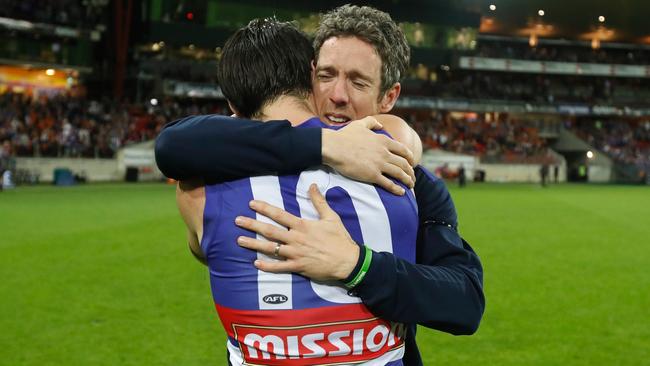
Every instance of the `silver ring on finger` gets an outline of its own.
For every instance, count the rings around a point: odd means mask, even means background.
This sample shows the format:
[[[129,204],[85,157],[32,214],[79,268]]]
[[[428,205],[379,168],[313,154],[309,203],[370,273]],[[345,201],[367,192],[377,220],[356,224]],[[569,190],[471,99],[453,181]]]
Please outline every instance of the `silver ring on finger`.
[[[275,247],[273,255],[277,258],[280,258],[280,249],[282,245],[281,243],[276,243],[276,247]]]

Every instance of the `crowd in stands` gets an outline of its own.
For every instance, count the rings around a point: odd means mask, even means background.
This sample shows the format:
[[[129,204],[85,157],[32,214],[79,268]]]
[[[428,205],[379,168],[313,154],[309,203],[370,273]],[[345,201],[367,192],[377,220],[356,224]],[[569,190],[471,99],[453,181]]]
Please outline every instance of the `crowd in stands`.
[[[540,61],[553,61],[568,62],[643,65],[650,63],[650,49],[631,49],[603,48],[593,49],[585,45],[584,47],[556,45],[538,45],[532,48],[527,42],[510,42],[486,40],[482,40],[477,44],[476,53],[472,56],[481,57],[518,59]]]
[[[451,152],[479,156],[484,163],[554,163],[548,149],[549,140],[540,135],[539,124],[532,121],[519,121],[509,118],[487,120],[483,116],[470,113],[461,118],[452,118],[450,113],[434,113],[428,118],[404,115],[421,137],[425,148],[436,148]],[[650,120],[639,121],[619,120],[599,120],[591,118],[584,118],[576,120],[567,119],[563,125],[590,145],[612,157],[616,162],[633,165],[642,170],[650,171]]]
[[[650,165],[650,121],[636,121],[632,122],[623,120],[585,120],[578,120],[573,123],[568,123],[568,125],[578,136],[597,149],[607,154],[616,161],[627,164],[633,164],[642,169],[647,169]]]
[[[155,106],[150,103],[120,104],[105,100],[89,100],[83,97],[64,95],[33,97],[28,95],[8,92],[0,95],[0,158],[19,156],[113,158],[118,149],[126,145],[154,139],[164,124],[184,116],[210,113],[229,114],[225,102],[209,102],[199,103],[195,101],[162,100]],[[478,156],[484,162],[541,164],[549,160],[548,141],[540,135],[539,125],[529,121],[518,121],[506,115],[491,118],[486,115],[469,113],[432,112],[428,114],[399,112],[411,124],[421,137],[425,148],[437,148],[452,152]],[[572,122],[567,120],[566,126],[591,145],[613,157],[616,161],[644,167],[650,166],[650,121],[631,122],[623,120],[608,120],[578,119]]]
[[[403,115],[420,135],[425,149],[434,148],[456,153],[478,156],[483,163],[516,163],[553,165],[558,162],[549,151],[548,146],[551,141],[540,135],[539,124],[532,121],[519,121],[509,118],[487,120],[484,116],[470,113],[462,117],[452,118],[450,113],[434,113],[428,118],[416,117],[412,115]],[[568,119],[564,122],[565,126],[590,145],[611,157],[615,162],[634,166],[641,172],[650,172],[650,120],[634,121],[616,119],[603,121],[591,118]]]
[[[0,94],[0,143],[3,147],[3,155],[52,157],[87,157],[112,158],[118,149],[126,145],[153,139],[165,123],[189,115],[215,113],[228,114],[225,103],[183,104],[173,100],[161,101],[159,105],[153,107],[150,103],[126,105],[63,95],[37,98],[15,93]],[[487,162],[535,162],[541,160],[547,150],[547,143],[535,126],[509,119],[487,120],[474,114],[468,114],[467,118],[452,118],[449,113],[434,113],[428,118],[404,115],[420,135],[426,147],[443,149],[447,151],[478,156]],[[650,161],[650,121],[635,123],[620,121],[603,121],[583,120],[567,125],[579,136],[598,149],[609,154],[618,161],[629,163],[638,163]]]
[[[634,78],[620,78],[590,77],[510,73],[486,72],[476,72],[460,70],[453,70],[445,73],[440,73],[438,79],[434,82],[429,81],[411,80],[405,83],[404,93],[408,94],[423,95],[442,98],[480,100],[500,100],[547,104],[564,103],[597,104],[620,104],[630,106],[642,105],[646,106],[650,97],[650,79]]]
[[[452,118],[450,113],[435,113],[428,119],[418,119],[410,117],[411,124],[421,137],[425,148],[436,148],[456,153],[479,156],[482,161],[489,163],[499,162],[508,163],[540,163],[548,159],[547,141],[539,136],[538,129],[528,124],[510,119],[492,120],[487,120],[475,114],[469,114],[463,118]]]
[[[98,24],[103,23],[105,15],[105,7],[110,1],[94,0],[0,0],[0,17],[10,18],[30,21],[40,23],[53,24],[67,26],[77,28],[93,28]]]
[[[16,156],[72,157],[112,158],[118,149],[125,145],[154,139],[164,124],[173,120],[190,115],[216,113],[228,113],[224,103],[210,103],[180,102],[172,100],[161,100],[155,107],[148,102],[144,104],[124,104],[103,100],[99,101],[65,95],[33,97],[24,94],[6,93],[0,95],[0,145],[9,142],[11,153]]]
[[[0,143],[15,156],[112,158],[119,149],[126,145],[154,139],[164,124],[184,116],[210,113],[229,114],[225,102],[211,103],[182,102],[174,100],[162,100],[155,106],[148,102],[141,104],[120,104],[104,100],[89,100],[83,97],[63,95],[34,97],[10,92],[0,95]],[[437,113],[428,118],[405,116],[420,135],[426,147],[479,156],[488,161],[519,162],[537,162],[546,151],[545,139],[540,138],[536,127],[510,120],[488,120],[476,118],[452,119],[450,113]]]

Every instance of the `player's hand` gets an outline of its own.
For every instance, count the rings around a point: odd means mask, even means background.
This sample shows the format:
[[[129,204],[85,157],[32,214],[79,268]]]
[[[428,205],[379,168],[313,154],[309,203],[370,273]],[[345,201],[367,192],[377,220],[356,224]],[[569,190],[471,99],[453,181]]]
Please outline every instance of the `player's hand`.
[[[413,168],[414,162],[412,152],[402,144],[384,135],[372,132],[373,129],[381,129],[382,125],[373,117],[368,117],[354,122],[337,131],[324,129],[322,137],[322,153],[323,163],[335,169],[344,175],[353,179],[376,184],[395,194],[401,195],[405,193],[403,188],[387,177],[391,177],[400,181],[410,188],[414,187],[415,177]]]
[[[281,227],[241,216],[236,219],[236,224],[241,227],[255,232],[265,237],[268,241],[243,236],[238,238],[238,245],[272,256],[276,255],[276,247],[281,243],[278,253],[282,261],[272,261],[256,260],[254,266],[263,271],[276,273],[285,272],[294,272],[315,280],[323,281],[342,280],[348,277],[354,268],[358,260],[360,247],[354,242],[345,228],[339,216],[329,206],[315,184],[311,184],[309,191],[310,197],[321,219],[315,221],[301,219],[281,209],[261,201],[251,201],[250,208],[278,223]]]

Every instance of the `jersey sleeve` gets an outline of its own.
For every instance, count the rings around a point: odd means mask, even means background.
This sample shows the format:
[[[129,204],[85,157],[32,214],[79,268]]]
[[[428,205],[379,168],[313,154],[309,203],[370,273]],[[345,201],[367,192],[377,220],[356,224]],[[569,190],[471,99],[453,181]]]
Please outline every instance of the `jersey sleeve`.
[[[202,178],[211,183],[217,183],[257,175],[293,173],[321,163],[321,128],[293,128],[288,121],[276,121],[262,122],[216,115],[200,115],[187,117],[167,124],[156,139],[155,156],[158,167],[165,176],[179,180],[186,180],[192,178]]]
[[[374,252],[369,270],[361,283],[352,290],[375,315],[388,320],[421,325],[454,334],[473,334],[478,327],[484,310],[485,302],[482,285],[483,271],[479,258],[467,242],[461,238],[457,230],[457,217],[452,199],[443,181],[438,179],[419,166],[416,170],[416,184],[415,189],[419,212],[419,226],[416,249],[416,263],[412,263],[385,252]]]

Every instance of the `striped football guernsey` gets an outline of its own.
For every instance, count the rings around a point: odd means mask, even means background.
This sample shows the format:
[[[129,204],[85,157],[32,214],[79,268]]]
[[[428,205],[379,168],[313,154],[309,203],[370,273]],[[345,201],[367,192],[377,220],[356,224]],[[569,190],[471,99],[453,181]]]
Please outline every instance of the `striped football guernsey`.
[[[319,166],[296,175],[260,176],[207,186],[201,246],[207,257],[213,298],[220,318],[228,337],[227,345],[230,364],[235,365],[402,365],[405,329],[403,325],[376,318],[362,303],[359,298],[351,295],[338,283],[320,283],[296,274],[286,273],[275,274],[259,271],[253,265],[254,260],[260,259],[272,261],[277,259],[241,247],[235,242],[238,236],[263,237],[237,227],[234,223],[236,217],[241,215],[272,223],[269,219],[258,215],[249,208],[249,201],[255,199],[265,201],[303,219],[317,219],[318,215],[309,198],[308,190],[311,183],[316,183],[332,208],[338,213],[351,236],[357,243],[363,243],[375,251],[390,252],[413,263],[415,256],[415,245],[418,221],[416,200],[409,190],[405,196],[398,197],[376,186],[355,181],[344,177],[329,167]],[[296,128],[316,127],[329,128],[315,117]]]

